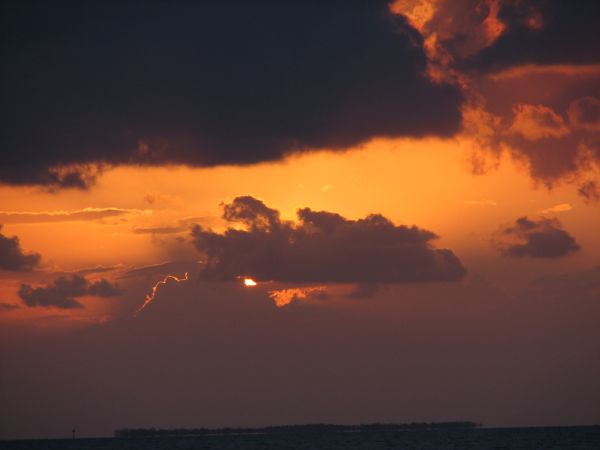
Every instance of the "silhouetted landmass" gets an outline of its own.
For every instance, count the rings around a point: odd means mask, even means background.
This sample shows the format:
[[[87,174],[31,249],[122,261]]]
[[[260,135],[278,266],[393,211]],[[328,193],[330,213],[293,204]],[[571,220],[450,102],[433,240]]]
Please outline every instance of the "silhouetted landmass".
[[[163,429],[157,428],[127,428],[115,430],[114,434],[116,438],[133,438],[183,436],[226,435],[278,433],[312,433],[335,432],[366,432],[412,430],[468,429],[477,428],[480,424],[468,421],[455,421],[452,422],[412,423],[400,424],[378,423],[354,425],[320,424],[291,425],[260,427],[194,428]]]

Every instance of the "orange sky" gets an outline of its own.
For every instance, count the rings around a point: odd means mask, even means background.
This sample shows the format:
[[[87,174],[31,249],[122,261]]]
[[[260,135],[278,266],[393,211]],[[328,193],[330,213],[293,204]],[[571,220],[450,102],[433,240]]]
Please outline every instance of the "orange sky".
[[[19,236],[24,250],[35,250],[43,255],[41,270],[49,272],[71,271],[101,266],[139,267],[175,260],[199,261],[203,258],[186,242],[176,242],[175,237],[189,239],[189,228],[194,222],[223,231],[225,224],[220,218],[220,204],[242,194],[251,194],[280,210],[286,219],[295,220],[295,211],[302,207],[337,212],[349,218],[359,218],[371,213],[380,213],[399,224],[416,225],[435,232],[440,238],[435,245],[452,249],[464,262],[471,274],[483,275],[499,281],[525,279],[551,272],[582,269],[596,265],[600,258],[600,243],[596,238],[600,220],[598,208],[578,197],[575,187],[565,183],[550,189],[533,183],[524,167],[507,157],[485,175],[475,175],[470,171],[469,158],[475,144],[467,139],[376,140],[359,149],[341,153],[318,152],[289,158],[285,161],[246,167],[222,167],[207,169],[192,169],[183,167],[151,168],[122,167],[106,171],[97,184],[88,191],[65,190],[51,193],[38,188],[1,187],[1,211],[9,217],[11,213],[74,212],[87,208],[124,210],[122,214],[101,219],[27,223],[6,223],[4,233]],[[512,260],[499,256],[491,244],[492,235],[499,227],[523,216],[559,217],[564,226],[574,235],[584,250],[561,261]],[[7,274],[2,291],[4,301],[18,303],[16,290],[23,277]],[[84,316],[111,314],[106,303],[91,300]],[[3,320],[52,314],[51,310],[37,310],[5,313]],[[175,233],[139,233],[139,229],[174,228]],[[104,304],[99,311],[95,305]]]
[[[475,144],[466,139],[446,140],[427,139],[423,140],[376,140],[359,149],[341,153],[318,152],[290,158],[280,163],[268,163],[246,167],[223,167],[208,169],[193,169],[182,167],[156,168],[118,168],[107,171],[90,191],[65,191],[50,193],[39,188],[2,187],[2,213],[28,212],[35,213],[117,208],[125,210],[122,215],[95,220],[36,223],[5,223],[5,233],[18,235],[24,248],[42,252],[46,265],[64,269],[117,264],[136,265],[160,262],[169,253],[148,234],[136,234],[135,230],[157,227],[181,227],[181,235],[186,235],[186,220],[216,228],[222,227],[219,204],[238,195],[251,194],[280,210],[286,219],[295,219],[295,210],[302,207],[337,212],[350,218],[358,218],[377,211],[399,224],[415,224],[435,232],[441,237],[440,243],[462,251],[486,251],[481,241],[499,225],[523,215],[551,214],[557,205],[570,205],[555,212],[592,253],[596,252],[592,231],[598,217],[597,208],[578,197],[574,186],[565,183],[550,189],[532,183],[524,167],[505,157],[498,166],[485,175],[473,175],[470,171],[468,159]],[[171,236],[156,234],[153,238],[170,240]]]

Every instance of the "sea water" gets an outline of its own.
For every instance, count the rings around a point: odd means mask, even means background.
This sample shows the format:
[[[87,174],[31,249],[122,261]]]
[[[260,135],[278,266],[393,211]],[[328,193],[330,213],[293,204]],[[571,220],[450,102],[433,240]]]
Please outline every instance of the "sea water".
[[[374,450],[392,449],[413,450],[600,450],[600,426],[585,427],[511,428],[483,428],[459,430],[401,430],[342,432],[338,431],[274,433],[253,433],[180,437],[150,438],[116,438],[29,440],[0,441],[0,449],[31,450],[209,450]]]

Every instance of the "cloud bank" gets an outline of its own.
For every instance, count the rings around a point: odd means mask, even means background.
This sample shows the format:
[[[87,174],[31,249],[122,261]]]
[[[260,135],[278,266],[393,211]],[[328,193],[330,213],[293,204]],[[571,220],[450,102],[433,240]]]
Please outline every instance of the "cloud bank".
[[[234,199],[232,203],[223,205],[223,218],[233,224],[241,224],[245,229],[229,228],[221,235],[196,224],[192,230],[193,243],[207,258],[206,265],[200,273],[200,279],[216,281],[232,280],[242,276],[251,276],[254,280],[305,283],[383,283],[438,282],[457,281],[467,272],[452,250],[434,248],[432,242],[437,236],[433,233],[415,226],[394,225],[390,220],[378,214],[373,214],[358,220],[347,219],[338,214],[324,211],[313,211],[309,207],[297,211],[299,222],[295,224],[281,219],[278,211],[268,207],[261,201],[250,196],[242,196]]]
[[[452,0],[395,0],[392,9],[407,19],[423,38],[428,61],[428,74],[434,80],[450,82],[460,87],[466,99],[463,105],[464,134],[474,140],[473,170],[480,175],[496,165],[501,153],[505,152],[527,165],[533,179],[548,187],[561,183],[574,183],[585,200],[597,200],[600,196],[596,187],[600,179],[600,67],[600,28],[598,24],[600,5],[596,2],[576,2],[561,0]]]

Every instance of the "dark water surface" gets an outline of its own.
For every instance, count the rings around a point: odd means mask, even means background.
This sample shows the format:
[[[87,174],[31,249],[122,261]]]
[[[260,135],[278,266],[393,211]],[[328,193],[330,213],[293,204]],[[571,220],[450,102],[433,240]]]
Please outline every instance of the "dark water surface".
[[[156,438],[115,438],[0,441],[0,449],[31,450],[86,450],[90,449],[119,450],[302,450],[369,450],[392,449],[423,450],[600,450],[600,426],[588,427],[514,428],[495,429],[491,428],[459,430],[406,430],[398,431],[326,432],[272,433],[233,435],[220,435]]]

